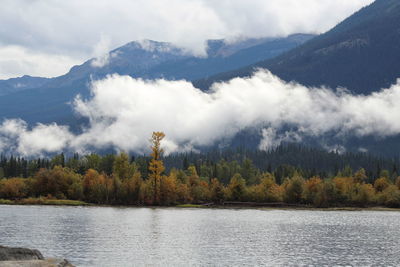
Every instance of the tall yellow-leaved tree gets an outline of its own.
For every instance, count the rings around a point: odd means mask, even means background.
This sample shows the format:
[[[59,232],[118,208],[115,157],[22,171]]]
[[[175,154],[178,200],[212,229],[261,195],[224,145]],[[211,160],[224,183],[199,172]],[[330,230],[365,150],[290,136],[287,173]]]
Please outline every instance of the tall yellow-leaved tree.
[[[165,168],[161,159],[162,154],[163,150],[160,145],[161,142],[165,135],[163,132],[153,132],[152,136],[150,140],[152,147],[151,146],[152,151],[151,156],[152,158],[149,165],[149,172],[150,170],[149,178],[152,183],[153,187],[153,204],[158,205],[160,204],[161,187],[161,183],[162,173],[164,172]]]

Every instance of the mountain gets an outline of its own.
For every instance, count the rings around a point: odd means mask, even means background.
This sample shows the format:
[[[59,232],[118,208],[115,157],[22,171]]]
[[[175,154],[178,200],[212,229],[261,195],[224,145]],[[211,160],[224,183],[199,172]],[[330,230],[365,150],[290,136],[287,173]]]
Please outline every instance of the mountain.
[[[96,59],[90,59],[81,65],[73,67],[67,74],[51,79],[44,79],[25,76],[21,78],[12,79],[5,81],[0,81],[0,92],[4,92],[0,100],[0,113],[2,118],[20,118],[30,123],[43,122],[41,123],[55,122],[72,125],[76,124],[76,120],[68,103],[72,101],[77,94],[85,96],[89,95],[88,85],[92,79],[100,79],[109,74],[115,73],[148,79],[161,78],[172,80],[178,79],[195,80],[221,72],[236,69],[264,59],[272,58],[309,40],[315,36],[308,34],[297,34],[282,38],[249,39],[233,43],[228,43],[223,40],[212,40],[208,41],[207,57],[195,57],[169,43],[151,41],[133,42],[127,44],[110,52],[104,58]],[[24,84],[24,86],[19,88],[11,85]],[[30,78],[31,83],[27,83]]]
[[[396,79],[400,77],[400,0],[376,0],[375,2],[354,14],[339,24],[331,30],[292,50],[272,59],[264,60],[252,65],[234,71],[223,73],[195,82],[198,87],[206,88],[215,81],[227,80],[233,77],[250,75],[256,67],[266,68],[281,78],[287,81],[296,81],[307,86],[319,86],[324,85],[332,88],[345,87],[356,94],[366,94],[387,87],[396,82]]]
[[[36,88],[42,86],[50,80],[47,78],[38,77],[34,77],[26,75],[23,76],[17,78],[13,78],[5,80],[0,80],[0,96],[6,95],[12,93],[29,89]]]
[[[369,94],[382,88],[386,88],[395,83],[400,76],[400,0],[377,0],[370,5],[363,8],[330,30],[297,47],[274,58],[261,61],[240,69],[211,76],[194,82],[195,86],[204,90],[208,89],[211,84],[218,81],[225,81],[235,77],[243,77],[250,76],[256,68],[267,68],[274,74],[287,81],[296,81],[307,86],[327,86],[332,88],[345,87],[355,94]],[[344,140],[337,140],[344,147],[349,151],[357,151],[360,147],[374,154],[399,157],[400,147],[400,135],[385,138],[373,137],[349,137]],[[252,140],[251,135],[245,135],[238,141],[242,142]],[[320,140],[307,140],[306,144],[318,144]],[[323,137],[327,140],[336,140],[330,137]]]

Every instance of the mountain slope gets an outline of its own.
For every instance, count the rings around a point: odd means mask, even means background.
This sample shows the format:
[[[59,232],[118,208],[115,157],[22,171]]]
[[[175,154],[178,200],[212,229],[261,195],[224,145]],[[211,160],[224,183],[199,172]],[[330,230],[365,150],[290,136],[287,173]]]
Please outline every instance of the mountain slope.
[[[72,101],[77,94],[88,96],[89,92],[88,85],[92,79],[100,79],[109,74],[115,73],[148,79],[162,78],[169,79],[180,79],[193,80],[215,74],[222,71],[227,71],[251,64],[263,59],[274,57],[307,41],[315,36],[307,34],[297,34],[286,38],[252,39],[232,44],[227,44],[222,40],[209,41],[208,57],[201,58],[192,56],[168,43],[150,41],[138,42],[133,42],[112,51],[108,54],[108,62],[103,66],[97,64],[98,59],[92,59],[79,66],[75,66],[65,75],[47,80],[46,82],[35,88],[30,87],[16,92],[3,95],[0,99],[0,113],[2,118],[21,118],[31,123],[41,122],[46,123],[55,121],[59,123],[76,124],[71,108],[68,103]]]
[[[298,47],[273,59],[262,61],[250,66],[230,72],[221,74],[196,82],[197,87],[206,88],[213,82],[220,80],[227,80],[233,77],[250,75],[256,67],[266,68],[283,79],[289,81],[296,81],[304,85],[315,86],[325,85],[333,88],[345,87],[355,93],[366,94],[392,85],[400,75],[400,0],[377,0],[372,4],[362,9],[329,31]]]
[[[0,80],[0,96],[6,95],[12,93],[29,89],[36,88],[42,86],[48,82],[50,80],[47,78],[37,77],[27,76],[29,75],[25,75],[17,78],[13,78],[5,80]]]

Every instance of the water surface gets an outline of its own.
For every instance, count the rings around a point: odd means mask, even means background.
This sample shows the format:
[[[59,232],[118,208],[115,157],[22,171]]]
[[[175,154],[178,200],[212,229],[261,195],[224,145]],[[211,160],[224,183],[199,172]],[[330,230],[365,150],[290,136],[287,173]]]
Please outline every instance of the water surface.
[[[259,210],[156,208],[68,207],[44,206],[10,206],[0,205],[0,245],[37,248],[47,257],[65,257],[78,266],[113,266],[166,265],[170,266],[209,265],[227,266],[250,265],[284,266],[293,265],[364,266],[389,265],[396,266],[400,264],[400,212],[366,211],[329,211]]]

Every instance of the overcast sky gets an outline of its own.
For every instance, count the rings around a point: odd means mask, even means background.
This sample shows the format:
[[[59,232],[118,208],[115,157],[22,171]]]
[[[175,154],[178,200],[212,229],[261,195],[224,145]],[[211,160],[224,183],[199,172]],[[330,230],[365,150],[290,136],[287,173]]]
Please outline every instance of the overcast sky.
[[[191,51],[198,56],[204,53],[204,42],[207,39],[226,38],[232,40],[239,37],[256,37],[285,36],[292,33],[319,33],[327,31],[336,24],[362,7],[374,1],[372,0],[172,0],[46,0],[3,0],[0,12],[0,79],[27,75],[52,77],[64,74],[74,65],[131,41],[146,39],[172,42]]]

